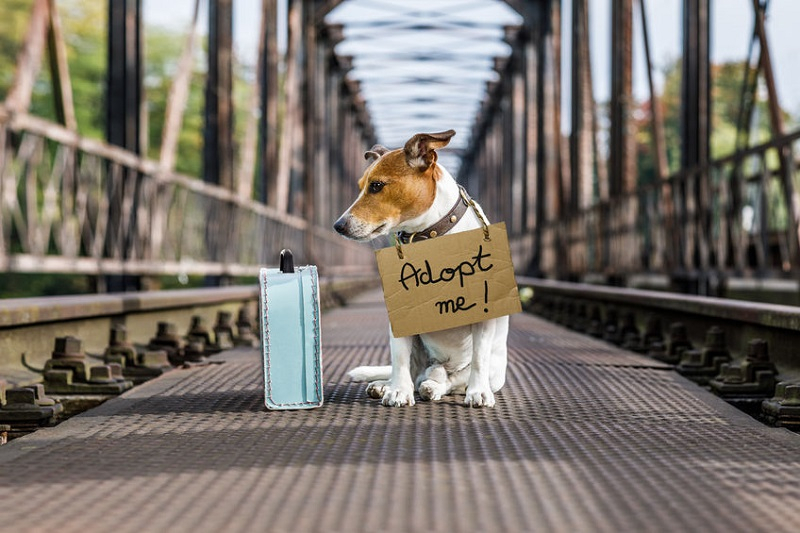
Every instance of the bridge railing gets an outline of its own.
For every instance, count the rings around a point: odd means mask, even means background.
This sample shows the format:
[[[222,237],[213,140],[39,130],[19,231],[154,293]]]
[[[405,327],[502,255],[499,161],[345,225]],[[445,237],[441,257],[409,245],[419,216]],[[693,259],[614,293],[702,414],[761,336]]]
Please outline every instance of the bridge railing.
[[[581,277],[588,274],[625,275],[644,273],[685,274],[714,272],[739,276],[754,275],[758,277],[800,277],[800,256],[798,242],[800,231],[800,177],[792,154],[797,152],[800,135],[800,131],[712,162],[708,166],[680,172],[662,181],[641,187],[636,192],[598,203],[573,215],[546,223],[542,231],[542,271],[554,277]]]
[[[234,192],[175,172],[163,172],[157,163],[102,142],[81,137],[66,128],[27,114],[10,115],[0,110],[0,271],[35,272],[64,272],[90,274],[179,275],[255,275],[261,266],[275,264],[281,248],[291,248],[300,263],[316,263],[329,274],[373,268],[370,249],[347,241],[325,228],[313,226],[303,219],[240,196]]]

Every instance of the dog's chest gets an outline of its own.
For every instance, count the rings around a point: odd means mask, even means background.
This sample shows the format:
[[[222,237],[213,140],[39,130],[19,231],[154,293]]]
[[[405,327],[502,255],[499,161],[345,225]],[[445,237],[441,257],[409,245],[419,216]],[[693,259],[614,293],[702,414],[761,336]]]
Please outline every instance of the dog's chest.
[[[441,331],[422,334],[419,337],[429,359],[437,361],[443,364],[447,367],[458,368],[471,361],[473,343],[471,326],[468,325]]]

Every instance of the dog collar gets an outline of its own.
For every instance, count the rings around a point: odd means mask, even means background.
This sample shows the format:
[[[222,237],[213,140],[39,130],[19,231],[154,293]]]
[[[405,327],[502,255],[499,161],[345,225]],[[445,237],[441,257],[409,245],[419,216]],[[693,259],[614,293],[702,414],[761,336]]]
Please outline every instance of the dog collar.
[[[421,231],[410,233],[403,231],[397,232],[396,236],[398,241],[403,244],[409,244],[415,241],[427,240],[444,234],[451,230],[466,212],[469,206],[468,201],[469,197],[464,188],[459,185],[460,195],[456,202],[448,213],[433,225]]]

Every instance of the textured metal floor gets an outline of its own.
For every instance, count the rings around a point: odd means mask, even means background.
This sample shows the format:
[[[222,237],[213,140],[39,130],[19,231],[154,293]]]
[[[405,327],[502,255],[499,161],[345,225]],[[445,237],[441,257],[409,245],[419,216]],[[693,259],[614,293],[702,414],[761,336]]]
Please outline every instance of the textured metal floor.
[[[362,385],[347,382],[343,373],[355,364],[388,363],[386,314],[376,294],[323,316],[326,406],[312,411],[266,412],[262,406],[258,357],[255,351],[228,352],[224,364],[173,372],[71,420],[0,447],[0,528],[10,531],[194,531],[702,531],[800,531],[800,436],[761,426],[659,364],[526,315],[513,316],[508,380],[494,409],[465,409],[461,396],[407,408],[385,408],[364,395]]]

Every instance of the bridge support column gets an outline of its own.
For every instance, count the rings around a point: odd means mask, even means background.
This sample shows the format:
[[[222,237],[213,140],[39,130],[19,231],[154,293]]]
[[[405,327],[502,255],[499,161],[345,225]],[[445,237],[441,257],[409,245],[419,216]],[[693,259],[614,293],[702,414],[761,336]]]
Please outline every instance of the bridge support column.
[[[108,54],[106,135],[109,143],[141,155],[146,142],[146,134],[142,126],[143,98],[143,60],[142,11],[141,0],[108,0],[109,27],[108,36]],[[136,223],[138,194],[134,193],[129,195],[135,199],[126,220],[124,212],[112,212],[109,216],[109,227],[122,229],[117,232],[108,232],[106,242],[106,255],[124,261],[130,258],[136,236]],[[98,277],[98,292],[112,292],[135,291],[142,289],[142,279],[138,276],[122,274]],[[122,190],[139,187],[139,176],[136,172],[119,169],[123,174],[120,178]],[[108,193],[114,206],[113,196],[121,198],[130,194],[119,190],[112,190],[113,186],[109,185]],[[108,168],[109,176],[113,173],[112,168]],[[108,179],[110,185],[115,180]]]

